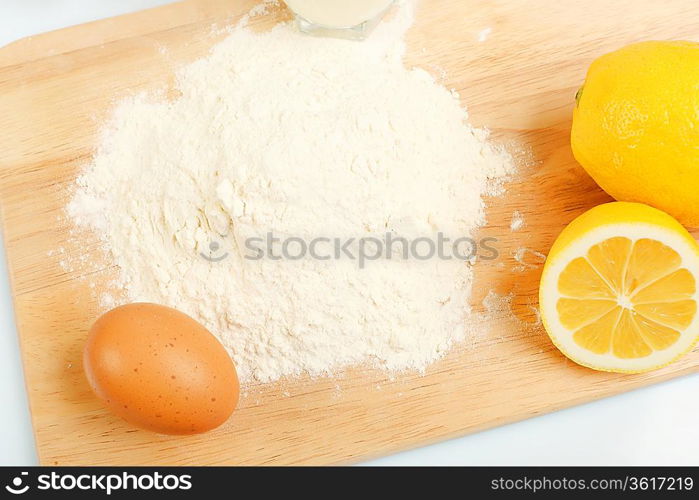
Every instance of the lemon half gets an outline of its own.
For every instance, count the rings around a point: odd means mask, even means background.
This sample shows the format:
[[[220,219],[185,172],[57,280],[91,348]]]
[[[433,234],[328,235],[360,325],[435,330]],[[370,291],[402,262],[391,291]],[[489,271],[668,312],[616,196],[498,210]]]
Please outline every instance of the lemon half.
[[[643,204],[616,202],[595,207],[579,217],[566,227],[553,245],[544,268],[540,286],[540,305],[543,324],[555,345],[568,357],[577,363],[594,369],[613,372],[636,373],[657,369],[674,361],[692,348],[699,332],[697,281],[699,274],[699,247],[690,234],[671,216]]]

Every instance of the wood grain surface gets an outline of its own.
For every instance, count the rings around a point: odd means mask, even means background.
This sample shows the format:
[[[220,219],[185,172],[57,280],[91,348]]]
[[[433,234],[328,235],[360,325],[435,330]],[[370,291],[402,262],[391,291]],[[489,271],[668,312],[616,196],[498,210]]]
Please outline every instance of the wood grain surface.
[[[415,25],[409,33],[408,65],[423,66],[460,92],[474,124],[487,127],[519,157],[520,171],[503,197],[490,199],[489,222],[481,234],[498,238],[499,259],[477,264],[473,307],[482,313],[488,292],[499,294],[499,300],[486,300],[490,313],[472,338],[422,376],[407,374],[390,380],[384,373],[356,368],[336,379],[294,380],[248,388],[234,417],[217,431],[194,437],[168,437],[137,430],[109,414],[90,392],[81,370],[81,352],[87,330],[99,311],[88,282],[106,283],[114,269],[94,258],[67,272],[60,264],[65,255],[91,255],[98,242],[89,234],[76,243],[62,214],[78,171],[90,158],[100,124],[117,98],[138,90],[168,86],[174,68],[203,55],[222,35],[214,28],[229,26],[257,2],[237,0],[192,0],[22,40],[0,50],[0,193],[4,233],[34,428],[41,462],[48,465],[93,464],[316,464],[347,463],[507,423],[698,371],[699,350],[664,370],[640,376],[597,373],[574,365],[554,349],[536,320],[536,293],[543,256],[562,227],[587,208],[609,200],[573,160],[568,141],[574,96],[590,62],[603,53],[632,42],[649,39],[699,39],[699,11],[694,0],[538,0],[422,0]],[[265,29],[289,15],[282,7],[265,16],[252,19],[254,29]],[[515,210],[521,212],[526,226],[515,233],[509,228]],[[477,41],[485,28],[493,29],[486,41]]]

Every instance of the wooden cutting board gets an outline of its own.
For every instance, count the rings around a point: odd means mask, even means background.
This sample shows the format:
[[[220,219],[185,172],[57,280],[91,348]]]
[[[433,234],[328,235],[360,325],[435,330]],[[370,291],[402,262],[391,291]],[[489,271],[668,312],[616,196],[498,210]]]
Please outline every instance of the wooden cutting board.
[[[644,39],[699,39],[699,11],[694,0],[537,0],[422,0],[415,26],[409,34],[408,64],[423,66],[460,92],[475,124],[490,127],[496,139],[509,145],[519,156],[520,172],[503,197],[490,200],[489,224],[481,234],[499,238],[500,259],[477,264],[473,307],[480,312],[489,292],[490,317],[475,336],[422,376],[408,374],[392,380],[381,373],[364,369],[350,370],[340,379],[299,380],[248,389],[236,414],[225,426],[209,434],[191,437],[167,437],[136,430],[106,412],[92,395],[82,375],[81,352],[87,330],[99,310],[87,283],[105,282],[114,269],[92,259],[67,272],[60,264],[65,254],[89,254],[97,242],[87,235],[78,246],[69,237],[70,226],[60,218],[79,167],[89,160],[99,126],[114,100],[131,92],[168,85],[175,67],[201,56],[221,37],[212,26],[227,27],[257,2],[249,0],[193,0],[26,39],[0,50],[0,195],[7,252],[33,422],[41,463],[49,465],[96,464],[322,464],[351,462],[519,420],[693,372],[699,369],[699,350],[664,370],[644,375],[601,374],[574,365],[553,348],[536,320],[536,293],[542,257],[564,225],[581,212],[608,199],[573,160],[568,141],[573,98],[590,62],[602,53]],[[265,29],[289,15],[282,9],[250,21],[255,29]],[[526,226],[515,233],[509,228],[515,210],[522,213]],[[478,40],[488,27],[492,30],[485,41]]]

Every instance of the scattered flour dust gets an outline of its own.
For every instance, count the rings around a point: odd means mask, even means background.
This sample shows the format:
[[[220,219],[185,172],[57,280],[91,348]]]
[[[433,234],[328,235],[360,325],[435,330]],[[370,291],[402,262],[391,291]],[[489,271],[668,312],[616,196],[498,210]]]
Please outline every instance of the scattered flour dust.
[[[249,11],[246,18],[251,18],[268,14],[271,8],[280,6],[280,0],[263,0]]]
[[[515,250],[513,254],[515,261],[520,264],[514,268],[515,271],[522,272],[528,269],[537,269],[543,266],[547,258],[546,255],[538,251],[525,247],[520,247]]]
[[[493,31],[491,27],[487,27],[479,32],[477,37],[477,41],[482,43],[483,42],[487,41]]]
[[[77,225],[100,235],[106,257],[118,267],[116,303],[147,301],[175,307],[199,320],[221,339],[236,363],[241,380],[266,382],[306,373],[317,376],[334,374],[350,365],[369,364],[391,371],[422,370],[468,336],[471,269],[460,260],[377,260],[360,269],[354,260],[250,260],[244,244],[252,237],[264,237],[268,232],[301,238],[383,236],[388,230],[408,239],[441,233],[465,237],[484,222],[484,196],[494,192],[513,168],[512,157],[487,142],[487,132],[471,128],[457,98],[422,70],[403,67],[404,34],[412,22],[414,5],[409,1],[365,43],[300,35],[291,24],[281,24],[266,33],[254,33],[241,24],[205,58],[181,69],[176,78],[181,97],[170,101],[159,95],[136,95],[117,104],[93,158],[80,177],[68,212]]]
[[[514,232],[521,230],[525,225],[525,221],[523,216],[520,211],[515,211],[513,214],[510,226],[511,231]]]

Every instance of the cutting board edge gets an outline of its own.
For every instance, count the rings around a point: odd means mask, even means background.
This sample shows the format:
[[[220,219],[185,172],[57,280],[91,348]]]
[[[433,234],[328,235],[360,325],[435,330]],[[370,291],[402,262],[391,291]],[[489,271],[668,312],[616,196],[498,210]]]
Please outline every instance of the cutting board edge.
[[[29,413],[33,442],[32,446],[40,463],[43,463],[41,459],[42,451],[39,445],[39,436],[36,425],[34,423],[35,416],[33,399],[30,395],[31,388],[29,386],[26,374],[29,361],[28,356],[28,351],[24,345],[25,340],[17,313],[18,307],[17,303],[21,296],[17,291],[15,273],[11,271],[10,247],[7,243],[8,239],[8,227],[6,223],[5,202],[0,193],[0,234],[4,251],[4,256],[11,298],[12,318],[12,323],[15,328],[14,334],[17,340],[18,344],[22,374],[22,383],[24,387],[26,398],[26,402]],[[0,187],[3,181],[0,178]]]
[[[19,38],[0,47],[0,69],[27,63],[42,59],[92,47],[101,43],[107,43],[147,34],[135,28],[142,23],[131,22],[157,13],[161,24],[157,24],[149,31],[153,33],[201,22],[207,19],[221,17],[216,13],[223,9],[220,0],[180,0],[158,6],[65,27]],[[173,21],[181,12],[190,11],[187,22]],[[81,33],[99,33],[103,38],[99,42],[96,37],[79,36]],[[109,38],[103,37],[109,31]],[[108,26],[109,30],[100,29]],[[56,50],[57,45],[60,49]]]
[[[376,454],[368,453],[354,460],[348,460],[339,464],[355,465],[361,462],[375,460],[403,452],[407,452],[428,446],[437,445],[450,440],[463,438],[486,431],[498,429],[502,427],[527,421],[540,416],[544,416],[579,407],[583,405],[600,401],[683,378],[693,375],[699,374],[699,366],[690,366],[675,372],[670,372],[655,378],[644,378],[627,387],[604,394],[595,394],[590,397],[584,397],[576,398],[559,405],[555,405],[550,409],[543,411],[529,411],[513,418],[503,417],[490,422],[477,425],[461,431],[450,432],[443,435],[403,446],[398,445],[381,451]]]
[[[594,394],[590,397],[582,396],[552,407],[543,411],[527,411],[517,415],[495,419],[491,421],[424,439],[415,439],[407,441],[402,441],[392,446],[387,446],[377,451],[361,454],[351,453],[345,458],[323,463],[338,465],[355,465],[374,460],[378,460],[397,453],[409,452],[416,449],[439,444],[449,440],[464,438],[485,431],[497,429],[501,427],[526,421],[540,416],[544,416],[627,393],[642,389],[699,373],[699,366],[695,367],[690,366],[679,371],[667,373],[651,379],[643,379],[633,383],[631,387],[626,386],[622,389],[604,394]],[[57,462],[53,456],[39,446],[37,441],[36,450],[41,466],[53,466],[57,463],[61,466],[73,466],[90,465],[78,461],[74,462]],[[241,465],[234,462],[219,460],[208,463],[188,463],[163,461],[153,464],[159,466],[230,466]],[[309,460],[298,460],[290,462],[280,461],[270,465],[289,465],[294,466],[315,465],[317,461]],[[144,466],[143,462],[127,462],[118,461],[101,463],[100,466]]]

